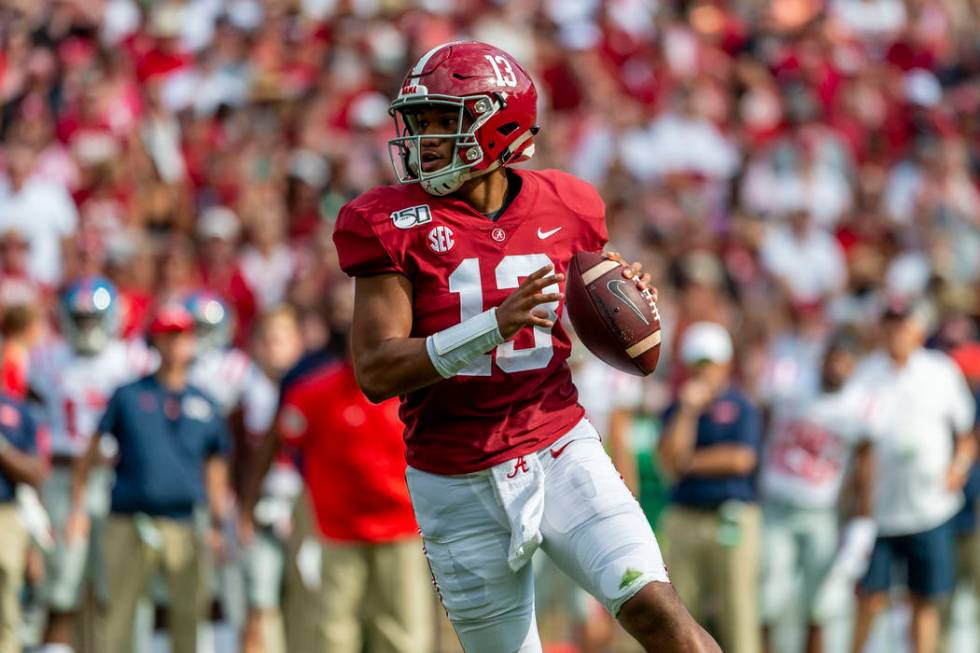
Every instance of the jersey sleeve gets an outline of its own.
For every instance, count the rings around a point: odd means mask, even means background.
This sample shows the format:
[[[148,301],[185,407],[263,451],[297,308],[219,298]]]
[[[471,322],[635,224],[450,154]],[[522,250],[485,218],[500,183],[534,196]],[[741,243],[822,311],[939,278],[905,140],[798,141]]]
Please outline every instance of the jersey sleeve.
[[[212,420],[212,427],[206,450],[209,457],[222,456],[227,455],[230,450],[231,437],[227,421],[220,412],[217,406],[214,406],[214,416]]]
[[[603,250],[608,241],[608,232],[605,219],[605,206],[603,202],[596,191],[595,196],[598,212],[594,212],[583,217],[582,244],[582,248],[586,251],[599,252]]]
[[[748,401],[739,401],[739,414],[737,422],[733,431],[733,441],[746,445],[757,451],[761,450],[762,438],[762,423],[761,416],[757,410]]]
[[[13,445],[20,451],[32,455],[38,452],[37,427],[32,417],[26,407],[9,405],[9,408],[17,412],[19,417],[18,422],[19,427],[16,432],[10,440]]]
[[[375,230],[368,216],[361,210],[351,204],[347,204],[341,209],[334,229],[333,238],[338,254],[340,265],[344,272],[351,277],[362,277],[390,273],[406,274],[404,268],[393,256]]]
[[[605,204],[598,191],[591,184],[572,175],[558,170],[547,170],[540,173],[546,184],[550,185],[552,191],[569,210],[579,218],[580,228],[578,250],[583,251],[598,252],[604,248],[608,240],[608,234],[605,218]]]

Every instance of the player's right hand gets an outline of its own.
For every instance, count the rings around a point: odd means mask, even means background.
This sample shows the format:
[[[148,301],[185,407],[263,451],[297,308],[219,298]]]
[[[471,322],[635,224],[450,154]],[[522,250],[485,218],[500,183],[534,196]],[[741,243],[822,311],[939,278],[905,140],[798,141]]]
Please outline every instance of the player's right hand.
[[[547,265],[534,272],[524,280],[516,290],[507,297],[501,305],[497,307],[496,316],[499,330],[504,339],[509,339],[525,326],[532,325],[548,328],[553,327],[555,315],[553,312],[541,307],[542,304],[560,301],[564,297],[564,293],[542,293],[543,289],[564,280],[564,274],[550,274],[553,270],[553,265]]]

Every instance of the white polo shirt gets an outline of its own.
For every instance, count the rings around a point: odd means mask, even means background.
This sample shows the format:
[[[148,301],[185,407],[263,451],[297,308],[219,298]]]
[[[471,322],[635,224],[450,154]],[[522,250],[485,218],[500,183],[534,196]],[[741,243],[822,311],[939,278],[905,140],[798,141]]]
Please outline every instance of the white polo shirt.
[[[960,508],[963,501],[961,492],[945,489],[946,475],[952,459],[954,436],[972,430],[975,407],[973,398],[959,369],[949,357],[937,351],[921,349],[912,354],[904,366],[898,367],[885,352],[876,352],[860,364],[849,386],[868,395],[868,430],[875,443],[875,516],[880,534],[888,536],[922,532],[937,527],[952,517]]]

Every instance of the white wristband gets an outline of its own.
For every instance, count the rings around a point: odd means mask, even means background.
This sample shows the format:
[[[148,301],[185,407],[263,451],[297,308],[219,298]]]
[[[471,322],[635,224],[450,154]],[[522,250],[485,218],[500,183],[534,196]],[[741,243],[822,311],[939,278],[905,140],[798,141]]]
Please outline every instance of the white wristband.
[[[434,367],[443,378],[451,378],[476,359],[504,341],[498,326],[496,316],[496,308],[492,308],[454,326],[426,337],[426,349]]]

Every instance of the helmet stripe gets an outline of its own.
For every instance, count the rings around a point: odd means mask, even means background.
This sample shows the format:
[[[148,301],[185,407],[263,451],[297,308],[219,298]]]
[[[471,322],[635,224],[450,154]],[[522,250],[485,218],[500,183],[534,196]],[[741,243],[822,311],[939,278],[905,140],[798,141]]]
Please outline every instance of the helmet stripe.
[[[417,77],[422,74],[429,60],[439,51],[444,48],[463,42],[463,41],[459,40],[445,43],[436,46],[423,55],[412,70],[409,76],[412,77]]]

